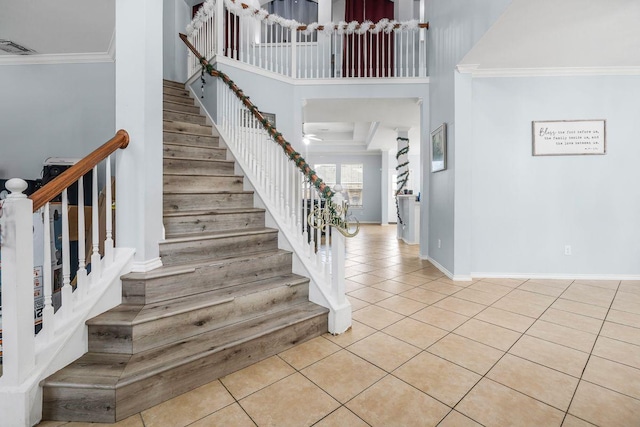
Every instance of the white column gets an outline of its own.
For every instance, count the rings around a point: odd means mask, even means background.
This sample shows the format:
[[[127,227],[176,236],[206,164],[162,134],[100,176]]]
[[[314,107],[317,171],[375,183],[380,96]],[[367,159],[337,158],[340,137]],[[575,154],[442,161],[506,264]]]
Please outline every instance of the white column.
[[[162,33],[163,16],[162,2],[150,0],[116,0],[116,129],[126,129],[132,141],[126,150],[118,150],[116,173],[116,246],[135,248],[134,271],[148,271],[161,265],[158,242],[162,237],[162,77],[163,70]]]

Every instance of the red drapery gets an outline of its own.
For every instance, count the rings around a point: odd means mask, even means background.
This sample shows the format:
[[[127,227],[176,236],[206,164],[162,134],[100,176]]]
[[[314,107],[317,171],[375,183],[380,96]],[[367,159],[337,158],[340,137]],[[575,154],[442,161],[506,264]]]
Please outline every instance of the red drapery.
[[[343,76],[350,77],[387,77],[393,75],[393,34],[387,35],[382,32],[378,34],[351,35],[345,37],[345,47],[343,53]],[[393,19],[394,15],[394,3],[389,0],[346,0],[345,9],[345,22],[355,21],[362,22],[368,20],[375,23],[384,18]]]

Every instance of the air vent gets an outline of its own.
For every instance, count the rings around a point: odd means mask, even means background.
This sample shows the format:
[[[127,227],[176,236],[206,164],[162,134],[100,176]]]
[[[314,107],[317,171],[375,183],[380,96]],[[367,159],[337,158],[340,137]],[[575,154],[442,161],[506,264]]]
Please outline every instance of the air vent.
[[[2,51],[11,54],[22,55],[26,55],[35,54],[35,51],[15,43],[9,40],[0,39],[0,51]]]

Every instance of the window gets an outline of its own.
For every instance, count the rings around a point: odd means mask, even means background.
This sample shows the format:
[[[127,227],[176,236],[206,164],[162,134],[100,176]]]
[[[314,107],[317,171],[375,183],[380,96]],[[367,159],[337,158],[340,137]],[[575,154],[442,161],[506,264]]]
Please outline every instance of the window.
[[[363,164],[341,164],[341,182],[343,189],[346,193],[347,201],[351,207],[363,207]]]
[[[315,164],[314,168],[318,176],[328,185],[332,187],[336,184],[337,180],[337,175],[336,177],[337,171],[336,164]]]

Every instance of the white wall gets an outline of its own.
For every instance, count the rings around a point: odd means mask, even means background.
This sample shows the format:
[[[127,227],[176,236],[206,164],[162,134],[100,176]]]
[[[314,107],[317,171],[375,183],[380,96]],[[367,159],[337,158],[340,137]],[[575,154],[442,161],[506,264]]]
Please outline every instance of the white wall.
[[[595,76],[587,77],[478,78],[472,82],[473,127],[471,198],[471,272],[479,276],[516,274],[557,276],[596,275],[640,275],[640,228],[637,223],[640,216],[640,146],[638,142],[640,109],[640,76]],[[531,120],[570,120],[575,119],[606,119],[607,155],[532,157]],[[572,256],[564,256],[565,245],[572,245]]]
[[[187,48],[177,34],[186,32],[186,27],[191,19],[191,7],[186,4],[183,0],[163,0],[163,78],[175,81],[184,82],[188,79],[187,72]]]
[[[450,272],[454,272],[454,192],[456,161],[454,156],[455,144],[454,100],[454,71],[456,65],[496,20],[512,0],[486,0],[481,2],[473,0],[427,0],[427,18],[430,24],[428,35],[428,67],[430,80],[429,95],[429,114],[427,134],[445,122],[448,126],[448,169],[434,174],[429,173],[429,149],[422,149],[422,155],[425,172],[423,176],[423,193],[429,193],[422,206],[421,249],[421,256],[430,257]],[[442,244],[440,249],[437,244],[439,238]]]
[[[83,157],[112,137],[115,132],[115,68],[113,63],[97,63],[93,64],[23,65],[9,65],[0,67],[0,146],[0,178],[18,177],[31,179],[40,178],[44,159],[51,157]]]

